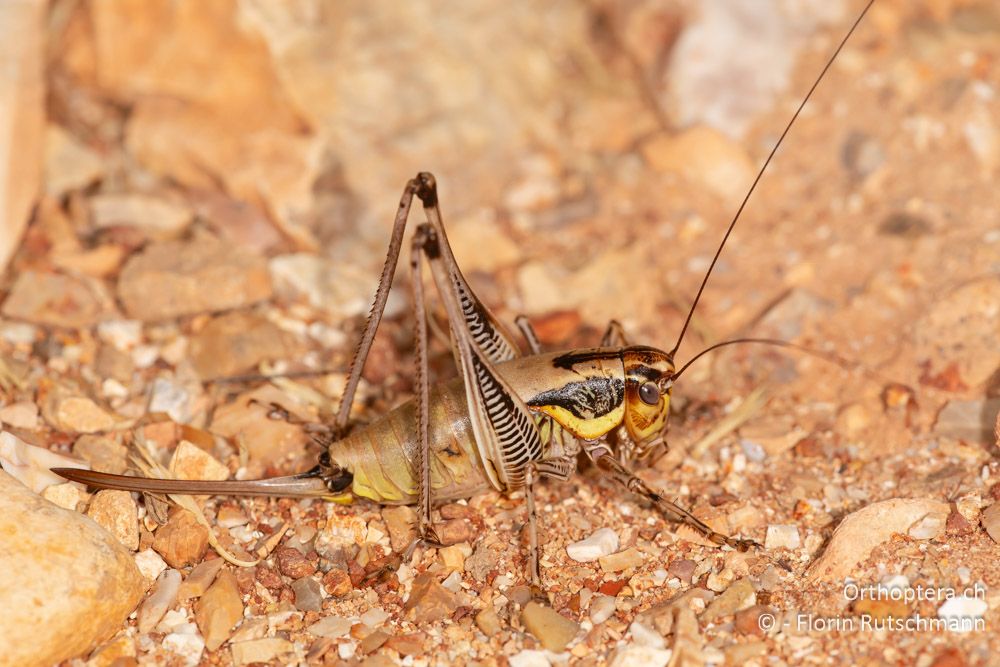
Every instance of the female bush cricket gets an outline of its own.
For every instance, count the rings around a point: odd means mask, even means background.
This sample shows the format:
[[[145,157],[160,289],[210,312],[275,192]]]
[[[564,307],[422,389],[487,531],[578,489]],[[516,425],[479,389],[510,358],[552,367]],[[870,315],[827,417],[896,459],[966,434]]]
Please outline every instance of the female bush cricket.
[[[63,477],[98,487],[165,493],[324,497],[347,493],[385,504],[417,504],[417,538],[403,554],[407,559],[418,544],[439,545],[431,519],[432,503],[468,497],[492,488],[503,493],[525,489],[528,520],[530,581],[541,588],[534,486],[540,476],[566,480],[575,472],[580,453],[625,488],[649,500],[672,519],[689,526],[714,543],[744,550],[756,545],[755,541],[722,535],[676,503],[663,497],[630,471],[630,464],[648,461],[663,451],[672,386],[693,361],[719,346],[753,342],[804,349],[780,340],[744,338],[725,341],[703,350],[678,369],[674,360],[711,273],[745,206],[777,150],[820,81],[871,6],[871,0],[857,17],[779,137],[732,219],[705,274],[673,348],[668,350],[628,344],[620,326],[612,321],[598,347],[544,354],[527,318],[516,319],[531,354],[523,355],[513,337],[480,301],[464,277],[451,250],[440,211],[436,181],[430,173],[420,173],[406,184],[399,204],[375,300],[352,364],[341,405],[319,466],[298,476],[250,481],[198,482],[127,477],[73,469],[55,469]],[[347,421],[363,368],[382,317],[403,244],[404,232],[414,198],[422,202],[425,218],[412,236],[410,269],[416,337],[416,398],[371,424],[350,432]],[[460,378],[430,391],[427,368],[428,320],[422,277],[426,263],[446,312]]]

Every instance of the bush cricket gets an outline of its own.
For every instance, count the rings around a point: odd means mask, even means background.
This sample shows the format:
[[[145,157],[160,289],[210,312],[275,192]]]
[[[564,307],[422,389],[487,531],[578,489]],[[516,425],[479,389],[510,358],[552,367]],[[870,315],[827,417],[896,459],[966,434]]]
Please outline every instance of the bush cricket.
[[[525,489],[529,546],[528,573],[533,588],[540,591],[538,516],[533,489],[539,478],[570,479],[581,454],[626,489],[650,501],[674,521],[687,525],[715,544],[745,550],[758,544],[751,540],[721,534],[632,474],[631,465],[649,462],[666,450],[666,430],[672,386],[691,364],[712,349],[740,343],[760,343],[792,348],[830,358],[780,339],[744,338],[724,341],[699,352],[678,368],[674,358],[717,260],[763,174],[806,103],[875,0],[867,4],[824,67],[768,155],[732,219],[705,274],[674,346],[669,351],[628,343],[620,324],[611,322],[598,347],[553,353],[543,352],[526,317],[515,320],[529,351],[524,355],[512,335],[480,301],[461,272],[447,239],[434,176],[423,171],[406,184],[397,210],[385,262],[371,312],[353,360],[341,404],[318,466],[295,476],[248,481],[199,482],[131,477],[74,469],[54,469],[63,477],[93,486],[144,492],[309,497],[362,497],[384,504],[416,504],[417,537],[402,557],[407,560],[419,544],[440,545],[431,520],[431,504],[473,496],[491,489],[504,493]],[[416,352],[416,397],[367,426],[348,430],[349,415],[364,365],[382,317],[403,244],[405,228],[414,198],[422,202],[425,218],[412,235],[410,269]],[[428,317],[423,283],[426,264],[444,307],[461,377],[431,389],[428,377]]]

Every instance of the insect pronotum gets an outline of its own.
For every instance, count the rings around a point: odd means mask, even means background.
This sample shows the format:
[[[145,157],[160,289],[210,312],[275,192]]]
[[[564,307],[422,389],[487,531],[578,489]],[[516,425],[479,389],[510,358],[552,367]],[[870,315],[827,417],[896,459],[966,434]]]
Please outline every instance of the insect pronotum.
[[[747,550],[755,541],[723,535],[634,475],[629,466],[665,450],[665,430],[672,388],[689,364],[711,350],[736,343],[755,342],[804,349],[785,341],[743,338],[719,343],[700,352],[677,370],[675,356],[718,258],[766,168],[818,84],[871,6],[870,0],[842,40],[779,137],[733,217],[704,276],[675,343],[669,351],[628,343],[619,324],[611,322],[598,347],[553,353],[543,352],[527,318],[516,320],[530,354],[522,354],[514,338],[478,298],[462,274],[449,245],[439,206],[437,184],[431,173],[420,173],[406,184],[396,214],[387,255],[370,315],[353,359],[342,401],[325,451],[315,469],[296,476],[251,481],[199,482],[128,477],[73,469],[55,469],[61,476],[97,487],[167,493],[326,497],[347,494],[386,504],[417,504],[417,537],[403,556],[405,560],[418,544],[439,545],[431,519],[432,503],[469,497],[491,489],[503,492],[525,489],[528,520],[530,581],[541,588],[534,486],[540,476],[566,480],[575,472],[579,453],[628,490],[649,500],[674,521],[689,525],[715,544]],[[416,397],[369,425],[348,431],[349,414],[365,362],[380,322],[403,244],[405,228],[414,198],[422,202],[425,218],[412,235],[410,268],[416,336]],[[427,369],[427,319],[423,281],[426,263],[445,309],[461,377],[431,390]]]

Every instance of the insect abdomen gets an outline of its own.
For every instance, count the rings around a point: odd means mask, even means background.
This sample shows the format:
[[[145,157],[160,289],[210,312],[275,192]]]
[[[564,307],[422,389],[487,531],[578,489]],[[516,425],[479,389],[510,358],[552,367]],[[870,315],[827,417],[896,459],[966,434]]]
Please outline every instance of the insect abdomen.
[[[415,402],[408,401],[374,422],[330,445],[329,453],[331,460],[350,471],[354,477],[351,490],[354,495],[367,498],[383,504],[413,504],[417,502],[416,461],[419,442]],[[464,387],[458,379],[431,392],[430,451],[432,499],[436,502],[470,497],[489,489],[490,485],[480,463],[467,410]]]

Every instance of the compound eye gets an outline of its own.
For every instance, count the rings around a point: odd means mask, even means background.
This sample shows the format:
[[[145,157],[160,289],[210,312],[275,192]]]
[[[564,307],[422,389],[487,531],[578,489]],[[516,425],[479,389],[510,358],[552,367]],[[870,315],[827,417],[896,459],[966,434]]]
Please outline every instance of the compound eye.
[[[659,389],[655,383],[651,382],[646,382],[639,386],[639,398],[645,403],[649,405],[657,405],[660,400],[660,394]]]

